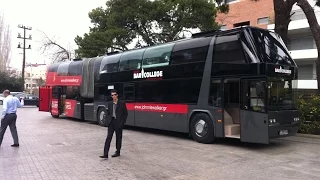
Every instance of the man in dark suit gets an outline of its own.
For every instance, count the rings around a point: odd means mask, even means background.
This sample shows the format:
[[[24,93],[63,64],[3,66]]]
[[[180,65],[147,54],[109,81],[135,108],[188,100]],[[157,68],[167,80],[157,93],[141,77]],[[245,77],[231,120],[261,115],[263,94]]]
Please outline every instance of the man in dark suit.
[[[110,145],[114,131],[116,134],[116,147],[117,151],[115,153],[112,157],[116,157],[120,156],[120,152],[122,141],[122,135],[123,127],[126,121],[128,114],[125,102],[118,99],[118,95],[116,90],[112,90],[111,93],[112,101],[108,103],[108,111],[107,115],[108,121],[106,122],[110,122],[108,126],[108,134],[105,143],[103,156],[100,156],[100,158],[108,158],[108,154],[110,147]]]

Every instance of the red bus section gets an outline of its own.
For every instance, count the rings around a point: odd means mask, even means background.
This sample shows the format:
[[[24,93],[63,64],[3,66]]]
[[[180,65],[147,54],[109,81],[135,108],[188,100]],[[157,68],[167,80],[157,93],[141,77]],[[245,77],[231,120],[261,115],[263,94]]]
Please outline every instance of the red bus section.
[[[58,76],[56,72],[47,72],[47,76],[46,85],[49,86],[80,86],[82,79],[82,77],[80,76]]]
[[[74,112],[76,108],[77,102],[78,101],[74,100],[66,99],[65,102],[65,111],[64,111],[66,116],[69,117],[74,117]]]
[[[51,108],[51,114],[54,115],[59,115],[59,107],[58,109],[59,105],[59,100],[57,99],[52,99]]]
[[[130,110],[140,111],[153,112],[173,113],[182,114],[187,114],[188,112],[188,105],[180,104],[163,104],[145,103],[126,103],[127,109]]]

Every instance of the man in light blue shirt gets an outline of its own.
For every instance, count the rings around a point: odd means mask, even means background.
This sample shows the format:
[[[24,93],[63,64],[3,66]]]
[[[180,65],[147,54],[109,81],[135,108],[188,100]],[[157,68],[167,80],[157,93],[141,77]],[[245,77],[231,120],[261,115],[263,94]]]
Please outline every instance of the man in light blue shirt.
[[[24,103],[24,101],[22,98],[20,103],[20,100],[16,97],[14,97],[11,95],[9,90],[5,90],[3,93],[3,94],[5,98],[3,102],[3,108],[1,116],[0,138],[0,146],[1,146],[4,135],[7,128],[9,125],[14,142],[14,144],[10,146],[15,147],[19,147],[19,142],[18,135],[16,127],[16,121],[17,117],[16,112],[17,112],[17,108],[23,107]]]

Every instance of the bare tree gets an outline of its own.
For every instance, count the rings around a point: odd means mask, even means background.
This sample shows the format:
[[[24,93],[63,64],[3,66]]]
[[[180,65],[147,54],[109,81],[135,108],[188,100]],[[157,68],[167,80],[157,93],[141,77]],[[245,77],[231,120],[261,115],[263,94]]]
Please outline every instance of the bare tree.
[[[41,50],[42,54],[47,53],[52,58],[52,62],[59,62],[69,60],[74,56],[74,52],[73,54],[71,48],[67,47],[64,47],[57,42],[58,41],[55,37],[49,38],[46,33],[45,33],[41,31],[45,37],[44,38],[42,42],[42,46],[40,48],[40,52]]]
[[[0,71],[5,71],[10,62],[11,48],[11,34],[10,27],[7,25],[5,25],[3,15],[0,15]]]

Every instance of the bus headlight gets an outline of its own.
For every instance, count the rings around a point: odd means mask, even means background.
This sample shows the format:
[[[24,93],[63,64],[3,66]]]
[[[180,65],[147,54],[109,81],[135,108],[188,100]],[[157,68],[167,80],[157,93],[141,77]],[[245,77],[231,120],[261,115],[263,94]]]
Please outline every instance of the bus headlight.
[[[295,117],[294,120],[295,122],[299,121],[299,117]]]
[[[276,123],[276,119],[269,119],[269,123],[272,124]]]

